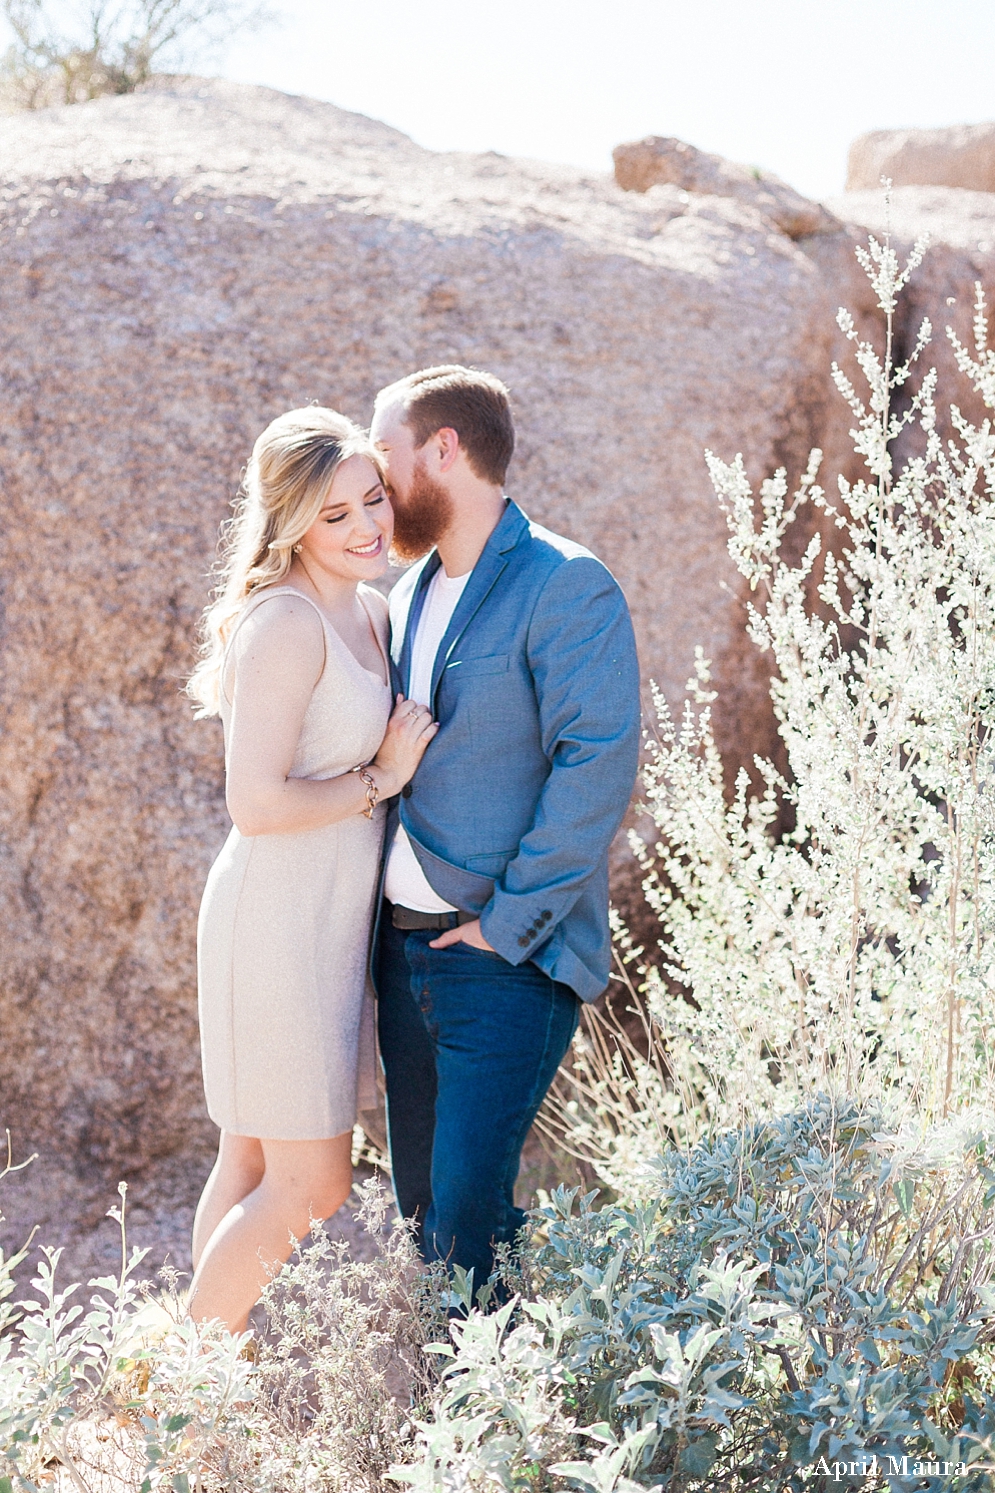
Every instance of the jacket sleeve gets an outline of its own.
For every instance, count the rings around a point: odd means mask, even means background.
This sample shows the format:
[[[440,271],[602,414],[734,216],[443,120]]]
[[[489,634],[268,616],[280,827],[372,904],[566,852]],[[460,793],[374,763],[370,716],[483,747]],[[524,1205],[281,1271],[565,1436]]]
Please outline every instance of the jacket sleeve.
[[[536,693],[543,750],[551,766],[531,824],[480,917],[483,934],[495,950],[514,965],[527,959],[571,909],[588,879],[602,861],[628,807],[637,774],[640,732],[639,676],[633,632],[624,596],[608,570],[592,557],[576,557],[559,566],[544,585],[529,625],[527,648]]]

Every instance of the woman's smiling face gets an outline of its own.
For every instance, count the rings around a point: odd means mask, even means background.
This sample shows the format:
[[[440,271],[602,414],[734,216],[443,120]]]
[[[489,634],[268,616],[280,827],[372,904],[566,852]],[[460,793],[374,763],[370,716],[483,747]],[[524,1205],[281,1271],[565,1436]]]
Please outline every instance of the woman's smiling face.
[[[387,569],[387,556],[393,533],[394,517],[380,474],[369,457],[356,454],[347,458],[338,466],[318,517],[300,541],[300,556],[308,567],[316,566],[331,577],[355,582],[379,577]]]

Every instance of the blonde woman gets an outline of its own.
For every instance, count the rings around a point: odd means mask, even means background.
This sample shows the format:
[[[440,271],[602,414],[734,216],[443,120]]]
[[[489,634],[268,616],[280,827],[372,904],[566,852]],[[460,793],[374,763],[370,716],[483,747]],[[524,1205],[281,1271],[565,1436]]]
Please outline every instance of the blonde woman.
[[[209,1113],[221,1130],[219,1154],[195,1215],[190,1313],[198,1321],[217,1319],[240,1332],[273,1267],[289,1257],[292,1238],[306,1235],[311,1217],[327,1218],[345,1201],[351,1186],[351,1136],[356,1114],[370,929],[383,833],[383,804],[411,778],[436,728],[427,710],[399,697],[391,710],[385,599],[367,584],[385,571],[394,522],[375,452],[352,422],[329,409],[307,408],[280,416],[258,437],[229,533],[220,596],[205,614],[203,656],[187,687],[202,715],[221,714],[225,738],[227,803],[234,827],[207,879],[198,932],[199,999],[204,1079]]]

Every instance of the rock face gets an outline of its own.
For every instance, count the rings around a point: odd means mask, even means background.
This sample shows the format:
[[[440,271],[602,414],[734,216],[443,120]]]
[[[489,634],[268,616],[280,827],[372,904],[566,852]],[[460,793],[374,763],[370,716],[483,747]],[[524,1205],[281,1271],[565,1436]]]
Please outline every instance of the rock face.
[[[939,186],[988,193],[995,192],[995,122],[972,125],[960,125],[942,129],[879,131],[862,135],[850,146],[846,191],[879,190],[882,177],[890,178],[895,187],[920,186]]]
[[[805,198],[774,175],[728,161],[721,157],[700,150],[676,138],[651,136],[639,141],[621,145],[614,150],[615,179],[623,189],[644,192],[656,185],[669,185],[689,193],[733,199],[752,208],[790,238],[797,239],[816,234],[837,232],[841,225],[821,205]]]
[[[742,453],[755,479],[783,463],[796,476],[813,444],[827,450],[827,478],[845,462],[849,416],[828,383],[836,306],[853,292],[851,240],[812,204],[790,212],[768,179],[750,188],[732,167],[692,186],[662,185],[635,192],[573,170],[489,156],[432,155],[390,129],[323,104],[238,85],[171,79],[153,91],[0,121],[0,477],[3,489],[0,786],[0,1097],[19,1148],[45,1147],[76,1168],[128,1172],[211,1139],[200,1090],[194,959],[196,912],[206,872],[226,833],[219,726],[195,722],[181,694],[218,531],[255,435],[279,411],[317,399],[364,421],[377,388],[416,367],[451,359],[491,368],[510,383],[518,409],[519,445],[508,488],[535,518],[595,548],[615,570],[632,604],[645,676],[679,702],[698,642],[716,663],[722,744],[740,761],[772,745],[764,666],[744,638],[737,586],[701,452]]]

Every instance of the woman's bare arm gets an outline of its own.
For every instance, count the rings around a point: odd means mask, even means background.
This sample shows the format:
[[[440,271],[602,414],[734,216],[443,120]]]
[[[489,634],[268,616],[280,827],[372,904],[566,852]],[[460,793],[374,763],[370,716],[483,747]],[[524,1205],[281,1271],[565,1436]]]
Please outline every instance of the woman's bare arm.
[[[283,595],[272,599],[243,623],[235,640],[233,704],[228,744],[226,800],[233,823],[244,836],[299,833],[339,822],[367,809],[366,787],[354,772],[322,781],[289,777],[308,704],[324,665],[325,638],[319,617],[307,602]],[[383,799],[396,794],[412,774],[435,728],[427,711],[417,716],[405,708],[410,702],[399,702],[389,725],[387,737],[370,770]]]

